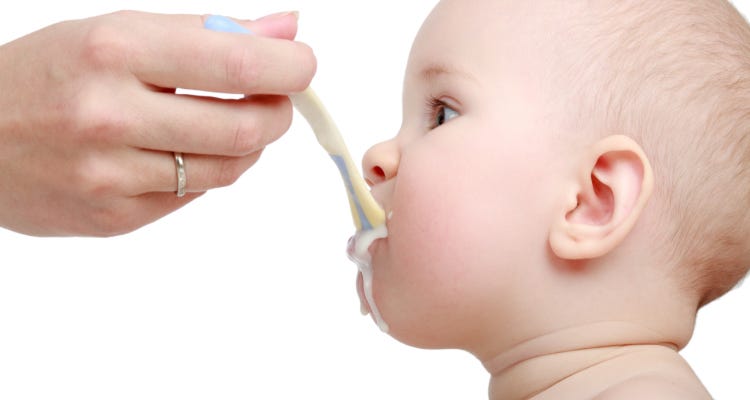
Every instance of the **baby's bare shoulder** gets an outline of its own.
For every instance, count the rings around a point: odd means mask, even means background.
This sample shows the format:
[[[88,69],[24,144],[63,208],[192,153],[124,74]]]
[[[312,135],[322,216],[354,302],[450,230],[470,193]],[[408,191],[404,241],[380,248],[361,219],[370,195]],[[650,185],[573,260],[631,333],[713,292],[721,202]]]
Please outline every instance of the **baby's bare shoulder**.
[[[682,379],[676,379],[655,374],[649,374],[636,376],[623,382],[609,388],[594,398],[594,400],[621,400],[644,399],[677,400],[711,400],[711,396],[698,381],[693,382]]]

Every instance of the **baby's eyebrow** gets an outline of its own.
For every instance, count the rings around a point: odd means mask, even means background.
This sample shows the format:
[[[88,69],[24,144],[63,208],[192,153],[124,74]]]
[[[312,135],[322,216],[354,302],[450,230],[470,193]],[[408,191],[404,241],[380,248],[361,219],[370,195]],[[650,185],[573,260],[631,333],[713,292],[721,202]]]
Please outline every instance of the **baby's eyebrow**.
[[[448,65],[442,64],[429,64],[421,71],[420,76],[423,80],[430,81],[435,80],[444,75],[452,75],[476,82],[479,82],[473,75],[467,72]]]

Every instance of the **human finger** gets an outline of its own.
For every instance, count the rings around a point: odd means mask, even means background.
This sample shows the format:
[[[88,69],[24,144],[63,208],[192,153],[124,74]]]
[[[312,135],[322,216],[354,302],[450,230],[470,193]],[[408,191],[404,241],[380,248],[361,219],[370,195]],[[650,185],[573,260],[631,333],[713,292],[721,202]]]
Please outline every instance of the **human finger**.
[[[228,17],[219,17],[226,18],[242,26],[254,34],[261,36],[292,40],[296,36],[298,15],[296,11],[284,12],[273,14],[253,20],[244,20]],[[203,16],[203,24],[205,28],[209,19],[217,17],[212,15]],[[213,29],[220,31],[230,31],[232,30]]]
[[[246,171],[258,161],[262,151],[257,152],[241,157],[221,157],[190,154],[182,154],[186,183],[185,189],[186,193],[200,193],[212,189],[231,185]],[[177,189],[177,167],[174,153],[140,150],[121,162],[123,167],[131,172],[127,181],[122,183],[126,190],[128,195],[133,196],[151,192],[161,192],[174,193]]]
[[[126,140],[129,145],[133,147],[155,150],[200,154],[230,156],[243,156],[260,150],[280,137],[289,128],[292,118],[292,107],[288,98],[283,96],[253,96],[237,100],[226,100],[206,97],[148,92],[139,101],[132,113],[139,115]]]
[[[292,40],[296,37],[298,25],[298,12],[287,12],[277,13],[254,20],[235,20],[257,35],[267,37],[282,39]]]
[[[257,35],[246,35],[212,31],[202,28],[202,17],[149,14],[145,21],[140,23],[137,29],[128,26],[135,36],[131,48],[126,49],[128,66],[131,72],[142,82],[162,88],[180,88],[229,93],[256,94],[287,94],[301,91],[309,85],[316,68],[315,56],[308,46],[300,42]],[[289,23],[278,20],[295,20],[294,14],[288,14],[264,23],[268,31],[289,30]],[[120,34],[122,29],[102,27],[98,34],[104,36],[104,43],[115,41],[106,39],[107,35]],[[257,24],[254,28],[262,31],[264,25]]]
[[[206,192],[189,193],[182,197],[178,197],[173,193],[150,192],[135,196],[119,199],[116,205],[95,216],[96,221],[89,224],[97,229],[88,233],[92,235],[106,237],[114,236],[128,233],[157,220],[177,210],[201,196]]]

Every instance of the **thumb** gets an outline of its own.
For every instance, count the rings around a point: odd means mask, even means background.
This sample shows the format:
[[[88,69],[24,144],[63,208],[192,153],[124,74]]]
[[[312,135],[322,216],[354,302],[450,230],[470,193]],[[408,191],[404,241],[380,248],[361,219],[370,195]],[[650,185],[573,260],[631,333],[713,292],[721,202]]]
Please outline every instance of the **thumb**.
[[[272,14],[252,21],[241,21],[242,25],[258,35],[268,37],[291,40],[295,38],[297,32],[298,12],[292,11]]]

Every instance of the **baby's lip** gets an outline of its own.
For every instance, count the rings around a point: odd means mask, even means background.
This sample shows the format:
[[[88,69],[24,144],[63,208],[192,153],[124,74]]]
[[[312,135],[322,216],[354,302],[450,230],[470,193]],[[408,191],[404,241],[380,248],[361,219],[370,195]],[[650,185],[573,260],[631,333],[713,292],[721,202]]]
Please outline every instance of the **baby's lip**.
[[[368,253],[373,261],[376,253],[378,249],[385,239],[386,240],[390,235],[390,222],[392,214],[392,211],[388,210],[388,208],[384,208],[386,215],[386,217],[383,223],[385,226],[386,232],[386,236],[374,240],[370,245],[368,249]]]
[[[358,272],[357,276],[357,280],[356,284],[358,296],[360,301],[360,310],[363,315],[367,315],[371,313],[371,309],[364,293],[364,284],[362,272]],[[378,246],[382,239],[377,239],[371,243],[368,249],[368,253],[370,257],[371,266]]]
[[[370,245],[367,252],[369,253],[371,260],[371,264],[372,262],[373,257],[374,258],[377,248],[382,240],[386,238],[381,238],[374,240]]]
[[[371,308],[366,298],[364,291],[364,284],[362,272],[358,272],[357,276],[357,280],[356,284],[358,296],[360,301],[360,310],[362,315],[366,315],[371,314]],[[374,268],[372,264],[373,264],[377,252],[380,245],[385,238],[378,238],[371,243],[367,250],[368,254],[370,257],[369,261],[372,268]],[[386,224],[386,230],[387,228],[387,222]]]

